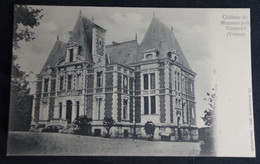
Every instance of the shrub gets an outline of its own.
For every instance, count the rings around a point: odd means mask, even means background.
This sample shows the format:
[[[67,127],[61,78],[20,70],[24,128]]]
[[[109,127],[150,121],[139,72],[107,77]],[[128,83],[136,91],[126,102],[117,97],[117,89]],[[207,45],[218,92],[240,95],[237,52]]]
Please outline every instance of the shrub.
[[[88,118],[86,115],[82,115],[78,117],[74,120],[73,124],[77,126],[78,127],[75,131],[74,129],[74,134],[86,135],[90,135],[91,133],[91,126],[92,118]]]
[[[107,135],[106,133],[105,137],[108,138],[110,137],[110,131],[111,127],[113,127],[115,123],[114,119],[112,118],[114,117],[104,117],[104,119],[103,124],[107,131]]]
[[[55,133],[59,132],[59,129],[61,129],[59,126],[51,125],[47,127],[42,130],[42,132],[57,132]]]
[[[145,124],[144,129],[146,133],[148,136],[148,140],[153,140],[154,133],[155,129],[155,126],[153,122],[151,121],[147,121]]]

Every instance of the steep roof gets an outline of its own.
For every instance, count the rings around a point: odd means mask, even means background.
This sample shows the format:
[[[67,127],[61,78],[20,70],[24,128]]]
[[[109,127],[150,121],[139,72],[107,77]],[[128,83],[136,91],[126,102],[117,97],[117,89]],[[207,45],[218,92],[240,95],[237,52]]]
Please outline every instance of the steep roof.
[[[59,59],[66,56],[66,43],[63,42],[59,40],[57,40],[53,47],[51,52],[50,53],[50,54],[43,67],[40,73],[42,74],[45,70],[46,70],[47,66],[54,66]]]
[[[106,48],[106,53],[108,56],[110,60],[110,63],[116,63],[124,65],[129,65],[129,64],[134,62],[136,57],[136,55],[140,53],[139,50],[139,45],[136,40],[131,40],[133,41],[129,41],[120,43],[115,43],[111,45],[107,45]]]
[[[86,61],[93,62],[92,55],[91,56],[92,48],[92,30],[94,23],[90,20],[87,18],[83,16],[79,16],[77,21],[72,32],[71,36],[72,40],[71,38],[68,42],[68,44],[72,41],[77,43],[81,46],[80,47],[79,55],[83,56],[86,60]]]
[[[154,17],[142,41],[140,48],[142,52],[148,50],[153,49],[157,49],[159,52],[159,58],[166,58],[167,52],[175,50],[177,50],[179,57],[179,62],[185,67],[190,70],[192,70],[191,69],[187,60],[184,55],[182,50],[176,38],[171,30],[158,19]],[[136,58],[136,62],[140,61],[142,59],[142,55],[140,55]]]

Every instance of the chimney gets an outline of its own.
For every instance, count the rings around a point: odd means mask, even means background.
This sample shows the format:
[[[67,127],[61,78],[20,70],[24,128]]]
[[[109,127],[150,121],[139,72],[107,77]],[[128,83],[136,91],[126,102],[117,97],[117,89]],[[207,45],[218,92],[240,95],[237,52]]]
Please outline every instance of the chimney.
[[[114,41],[112,41],[112,45],[114,46],[118,45],[118,43]]]
[[[59,39],[59,35],[57,35],[57,42]]]
[[[173,27],[171,27],[171,31],[173,31]]]

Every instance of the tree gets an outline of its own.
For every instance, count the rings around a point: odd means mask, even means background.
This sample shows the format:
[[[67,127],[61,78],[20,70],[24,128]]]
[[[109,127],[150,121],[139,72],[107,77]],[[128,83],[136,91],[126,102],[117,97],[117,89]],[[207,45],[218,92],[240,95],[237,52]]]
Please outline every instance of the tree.
[[[14,19],[13,45],[14,48],[20,48],[18,44],[18,42],[23,40],[28,41],[34,40],[35,39],[34,34],[35,34],[31,29],[39,25],[40,24],[39,20],[42,19],[43,15],[40,15],[42,9],[34,9],[25,5],[15,5],[14,8]]]
[[[149,137],[148,136],[148,140],[153,140],[154,133],[155,129],[155,126],[153,122],[151,121],[147,121],[145,124],[144,129],[146,133]]]
[[[216,96],[215,93],[208,93],[207,91],[207,97],[203,99],[208,103],[208,110],[207,108],[204,112],[204,116],[200,118],[204,119],[203,120],[205,125],[209,126],[213,125],[214,121],[213,123],[214,119],[215,104],[215,100]],[[214,91],[214,89],[211,90]]]
[[[28,130],[30,126],[31,118],[32,102],[33,98],[30,94],[30,88],[28,88],[29,83],[27,79],[29,75],[25,72],[21,70],[20,66],[14,62],[18,58],[17,55],[13,54],[11,81],[10,107],[9,128],[11,130]],[[34,33],[31,29],[40,24],[39,20],[43,17],[39,14],[42,10],[32,8],[25,5],[14,5],[14,19],[13,42],[13,48],[16,49],[20,48],[18,45],[19,41],[25,40],[26,41],[30,41],[34,39]]]
[[[104,117],[104,119],[103,124],[105,128],[107,131],[107,133],[105,137],[108,137],[109,139],[110,135],[110,129],[114,126],[115,122],[113,118],[114,117]]]
[[[11,82],[11,90],[10,117],[10,122],[9,126],[10,130],[28,130],[30,125],[31,117],[32,100],[32,96],[29,95],[30,90],[28,87],[29,82],[25,79],[30,75],[27,74],[23,71],[21,71],[19,65],[15,65],[12,69]]]
[[[199,146],[201,147],[201,151],[200,154],[203,155],[213,155],[215,154],[214,137],[214,115],[215,117],[214,113],[216,108],[215,103],[216,96],[215,91],[216,90],[212,89],[212,93],[208,93],[207,91],[207,97],[203,99],[208,103],[208,110],[207,108],[204,112],[204,116],[200,118],[204,119],[203,120],[205,125],[209,127],[207,127],[202,129],[204,132],[204,136],[205,137],[201,136],[203,139],[203,143]]]
[[[75,134],[88,135],[91,133],[91,126],[92,118],[88,118],[86,115],[82,115],[78,117],[77,117],[73,123],[78,126],[78,128],[75,132]]]

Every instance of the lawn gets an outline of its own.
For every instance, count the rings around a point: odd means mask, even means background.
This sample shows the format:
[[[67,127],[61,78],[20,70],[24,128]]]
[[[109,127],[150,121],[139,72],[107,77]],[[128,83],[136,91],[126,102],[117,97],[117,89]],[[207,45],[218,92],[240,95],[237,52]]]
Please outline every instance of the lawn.
[[[9,132],[7,154],[10,155],[45,155],[58,156],[62,155],[77,156],[199,156],[200,152],[200,142],[176,142],[154,141],[150,141],[135,139],[112,139],[99,137],[85,136],[74,135],[70,134],[52,133],[24,132]]]

